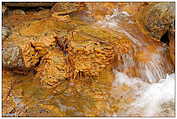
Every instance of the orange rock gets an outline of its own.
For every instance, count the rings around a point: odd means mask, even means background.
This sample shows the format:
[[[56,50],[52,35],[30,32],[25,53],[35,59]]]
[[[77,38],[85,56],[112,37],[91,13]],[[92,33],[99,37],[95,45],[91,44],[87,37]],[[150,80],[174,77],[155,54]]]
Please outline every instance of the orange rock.
[[[66,59],[63,53],[63,52],[58,49],[54,49],[50,51],[49,50],[48,54],[43,57],[38,68],[37,69],[37,73],[35,77],[40,79],[43,86],[47,88],[53,88],[57,86],[65,80],[66,80],[67,76],[67,72],[66,67],[67,66],[65,61]]]
[[[114,57],[114,50],[111,44],[103,41],[99,41],[95,40],[95,37],[90,35],[86,35],[86,31],[85,33],[79,32],[74,32],[73,36],[72,33],[68,36],[69,42],[67,50],[68,54],[69,61],[71,62],[71,66],[73,69],[72,73],[74,79],[78,75],[83,75],[94,76],[98,76],[100,72],[104,70],[107,66],[112,64]]]
[[[56,12],[58,15],[64,15],[72,13],[78,11],[82,10],[84,7],[84,3],[74,2],[76,3],[72,2],[59,2],[61,3],[56,3],[52,8],[51,10],[53,14],[54,13]]]

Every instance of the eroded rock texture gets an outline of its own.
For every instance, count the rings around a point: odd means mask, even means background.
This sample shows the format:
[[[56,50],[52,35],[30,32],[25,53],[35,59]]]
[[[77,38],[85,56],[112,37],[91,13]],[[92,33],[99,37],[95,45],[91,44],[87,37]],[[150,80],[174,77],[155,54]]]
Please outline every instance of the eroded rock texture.
[[[158,40],[160,40],[160,39],[169,29],[169,28],[174,21],[175,19],[175,4],[173,3],[156,3],[158,4],[153,4],[148,7],[145,12],[144,20],[144,24],[146,28],[150,33],[152,36]]]
[[[109,64],[110,66],[114,59],[114,51],[113,46],[109,43],[102,40],[99,40],[99,38],[95,38],[94,36],[88,35],[87,33],[77,32],[72,33],[74,34],[69,35],[69,39],[71,39],[67,50],[69,59],[74,70],[72,72],[74,76],[72,77],[76,77],[78,75],[82,75],[83,72],[83,75],[94,76],[98,76],[101,71],[103,71]]]
[[[3,65],[5,68],[12,69],[17,69],[21,71],[29,70],[35,68],[39,63],[42,57],[47,54],[48,50],[52,49],[52,48],[56,47],[56,39],[55,37],[61,36],[66,33],[63,30],[60,35],[60,29],[61,31],[62,29],[60,25],[58,28],[58,25],[55,20],[51,21],[53,20],[48,19],[46,23],[46,20],[35,20],[31,22],[25,22],[21,24],[16,26],[14,30],[7,40],[3,42]],[[57,31],[57,27],[58,29],[59,31]]]
[[[10,32],[4,28],[3,39],[3,70],[10,69],[10,71],[4,72],[3,87],[3,113],[8,113],[12,112],[19,116],[95,116],[111,116],[118,112],[125,111],[126,105],[134,100],[132,89],[127,84],[113,87],[115,77],[114,71],[122,72],[133,77],[138,77],[144,78],[146,72],[142,73],[146,67],[151,71],[163,73],[161,69],[169,69],[164,66],[164,62],[168,64],[167,61],[161,61],[161,55],[152,55],[154,53],[160,54],[159,50],[163,47],[156,48],[159,44],[155,41],[151,40],[151,36],[159,40],[164,34],[168,32],[170,55],[174,63],[174,29],[171,24],[174,22],[174,16],[172,13],[174,6],[169,3],[83,3],[68,3],[44,4],[40,3],[32,4],[21,3],[16,5],[19,9],[7,9],[2,23],[10,29]],[[141,9],[146,11],[143,21],[145,28],[149,34],[144,33],[144,27],[139,27],[136,23],[137,18],[140,13]],[[117,27],[117,29],[103,27],[105,22],[111,24]],[[94,22],[97,20],[103,23],[103,26]],[[31,10],[22,10],[21,7],[27,7]],[[31,7],[41,6],[36,10]],[[158,58],[150,62],[154,56]],[[16,4],[10,5],[6,4],[8,8]],[[27,73],[27,75],[21,75],[21,73]],[[148,10],[143,9],[148,6]],[[15,74],[8,72],[17,72]],[[40,8],[46,6],[48,8]],[[119,20],[113,20],[117,18]]]
[[[67,76],[67,70],[66,57],[65,57],[63,52],[58,49],[57,50],[56,48],[48,52],[48,54],[43,57],[41,62],[40,63],[39,68],[38,66],[37,71],[36,78],[40,78],[41,80],[41,84],[45,87],[49,88],[53,87],[52,88],[57,86],[65,80],[66,80]]]
[[[63,67],[67,67],[67,70],[63,69],[63,74],[60,79],[64,79],[68,78],[73,79],[80,76],[89,76],[87,77],[98,76],[103,71],[107,69],[111,69],[113,67],[113,63],[117,54],[126,53],[131,46],[131,42],[127,39],[118,35],[113,30],[110,34],[109,30],[104,29],[87,25],[83,22],[80,26],[80,23],[74,21],[69,24],[61,21],[58,21],[57,18],[49,17],[50,18],[40,20],[28,21],[16,26],[14,31],[10,37],[9,37],[14,43],[19,45],[21,53],[19,56],[23,62],[23,67],[20,69],[31,68],[37,69],[38,75],[42,81],[44,85],[56,86],[58,79],[57,77],[62,74],[59,70],[55,70],[57,65],[53,58],[56,53],[57,59],[55,59],[61,61]],[[53,70],[56,75],[58,71],[58,75],[56,76],[52,74]],[[52,51],[53,48],[57,48],[59,50]],[[14,60],[11,64],[15,65]],[[60,60],[64,58],[67,61]],[[45,63],[49,61],[53,63]],[[45,67],[50,69],[45,69]]]

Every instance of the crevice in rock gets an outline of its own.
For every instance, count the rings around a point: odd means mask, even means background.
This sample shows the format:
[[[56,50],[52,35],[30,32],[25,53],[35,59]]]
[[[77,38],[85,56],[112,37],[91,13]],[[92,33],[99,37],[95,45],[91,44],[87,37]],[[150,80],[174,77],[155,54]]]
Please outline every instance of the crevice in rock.
[[[63,37],[59,38],[58,37],[54,37],[56,41],[57,45],[62,52],[66,55],[67,53],[66,49],[68,48],[68,40]]]
[[[169,44],[168,31],[161,37],[160,41],[167,44],[168,46]]]
[[[42,58],[43,57],[39,57],[39,59],[37,63],[36,62],[35,67],[38,67],[41,62]]]
[[[51,6],[39,6],[29,7],[23,6],[25,7],[15,6],[8,6],[8,9],[13,11],[14,10],[20,9],[24,11],[24,12],[28,11],[32,11],[37,12],[43,9],[50,9],[53,7]]]

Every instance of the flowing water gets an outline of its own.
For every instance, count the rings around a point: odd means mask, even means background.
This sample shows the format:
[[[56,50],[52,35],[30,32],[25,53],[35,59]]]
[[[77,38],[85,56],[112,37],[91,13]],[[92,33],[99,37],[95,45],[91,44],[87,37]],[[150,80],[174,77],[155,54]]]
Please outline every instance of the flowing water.
[[[175,77],[174,68],[172,64],[168,59],[168,57],[166,54],[166,46],[163,44],[157,44],[151,40],[140,31],[137,28],[135,22],[131,20],[130,15],[125,11],[120,11],[117,9],[113,9],[113,15],[107,15],[104,20],[96,22],[103,27],[110,28],[123,33],[131,40],[134,45],[133,50],[134,51],[127,54],[124,54],[121,56],[123,61],[122,66],[118,66],[114,71],[115,75],[115,80],[113,83],[113,87],[119,87],[123,85],[127,85],[127,86],[131,87],[131,92],[136,99],[129,105],[127,105],[127,110],[123,112],[119,113],[115,113],[114,116],[146,116],[150,117],[159,116],[175,116]],[[135,77],[129,77],[123,70],[133,67],[132,66],[136,67],[135,69],[139,76]],[[115,94],[116,89],[112,90]],[[134,57],[137,56],[137,58]]]
[[[106,72],[100,81],[92,83],[92,81],[85,81],[80,80],[74,81],[67,81],[54,92],[53,90],[44,90],[41,86],[39,80],[33,80],[33,75],[23,76],[11,74],[12,73],[3,72],[3,78],[6,84],[8,81],[9,77],[15,80],[14,86],[9,86],[14,88],[11,94],[10,100],[14,100],[15,104],[11,105],[18,105],[10,111],[13,112],[16,110],[16,115],[21,116],[37,116],[146,116],[150,117],[159,116],[175,116],[175,78],[174,67],[168,57],[166,46],[161,43],[153,41],[151,38],[144,34],[132,18],[130,14],[125,11],[121,11],[118,9],[113,9],[113,15],[106,15],[104,19],[96,22],[94,25],[98,25],[100,27],[108,28],[115,31],[123,33],[131,41],[133,45],[131,50],[124,54],[119,57],[123,61],[119,66],[114,68],[113,73]],[[9,108],[7,104],[9,111],[12,107]]]

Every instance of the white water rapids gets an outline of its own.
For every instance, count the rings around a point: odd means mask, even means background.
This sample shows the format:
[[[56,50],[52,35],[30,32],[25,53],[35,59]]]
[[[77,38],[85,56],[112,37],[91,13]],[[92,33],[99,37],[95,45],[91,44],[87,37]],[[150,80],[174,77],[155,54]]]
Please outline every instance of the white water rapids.
[[[126,74],[119,72],[117,72],[115,71],[116,78],[112,85],[116,86],[127,85],[132,88],[132,89],[136,98],[134,102],[128,106],[128,111],[121,114],[113,115],[116,116],[146,116],[150,117],[155,116],[174,116],[174,111],[175,91],[175,75],[174,73],[166,76],[166,79],[163,79],[159,80],[159,82],[151,84],[144,82],[141,79],[137,78],[131,78],[126,75]],[[171,106],[167,108],[162,106],[165,105]],[[166,115],[164,110],[168,111],[168,115],[167,113]],[[173,103],[172,104],[172,105],[169,104]]]

